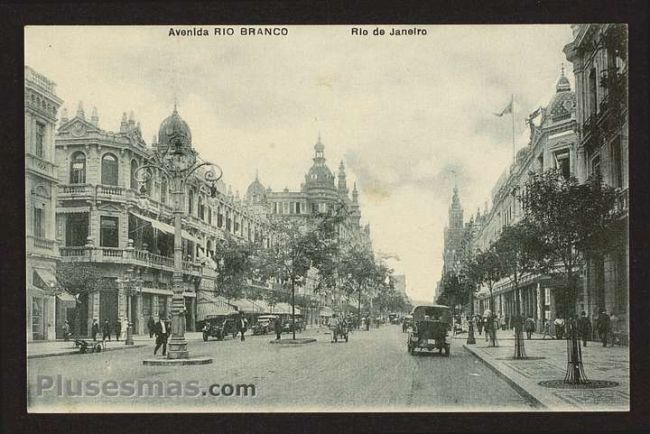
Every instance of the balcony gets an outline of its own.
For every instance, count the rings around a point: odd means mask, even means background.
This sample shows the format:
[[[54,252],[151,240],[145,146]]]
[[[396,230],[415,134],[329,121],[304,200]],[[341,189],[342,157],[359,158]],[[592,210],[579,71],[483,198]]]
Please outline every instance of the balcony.
[[[26,248],[27,252],[41,251],[42,252],[44,251],[50,254],[56,254],[56,241],[45,238],[28,235],[26,237]]]
[[[94,195],[93,187],[88,184],[65,184],[63,185],[59,185],[58,192],[58,196],[59,200],[78,200],[91,199]]]
[[[106,247],[80,246],[74,246],[72,247],[60,247],[60,255],[62,260],[68,262],[86,262],[117,263],[134,265],[148,267],[170,272],[174,272],[174,258],[158,255],[145,250],[140,250]],[[201,276],[203,267],[199,264],[191,261],[183,261],[183,273],[190,274],[196,276]]]
[[[57,178],[56,173],[56,165],[51,162],[30,153],[25,153],[25,167],[26,171],[32,172],[52,180],[56,181]]]
[[[112,200],[124,200],[126,195],[125,194],[125,189],[121,187],[117,186],[99,184],[96,186],[97,198],[100,199],[100,198]]]

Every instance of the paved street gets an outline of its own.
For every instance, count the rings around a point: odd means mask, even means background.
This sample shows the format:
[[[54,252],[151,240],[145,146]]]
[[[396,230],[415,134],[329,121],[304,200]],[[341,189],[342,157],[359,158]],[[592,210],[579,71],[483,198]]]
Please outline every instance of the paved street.
[[[473,409],[530,410],[534,407],[474,356],[463,349],[461,340],[452,339],[451,357],[447,358],[436,353],[411,356],[406,351],[406,336],[398,326],[384,326],[370,331],[354,331],[348,343],[331,344],[325,329],[308,330],[300,335],[317,337],[317,342],[304,345],[270,345],[271,336],[250,336],[243,342],[236,340],[202,342],[198,334],[193,334],[189,346],[192,356],[209,356],[214,358],[214,364],[200,366],[162,367],[142,366],[142,359],[152,356],[152,345],[124,351],[119,350],[96,354],[62,356],[28,359],[28,371],[30,410],[35,411],[149,411],[163,411],[172,407],[180,411],[286,411],[291,408],[300,411],[318,410],[323,411],[469,411]],[[62,385],[68,380],[83,381],[129,380],[160,381],[167,387],[175,381],[186,382],[195,379],[203,390],[211,384],[255,384],[255,396],[199,396],[191,397],[159,396],[131,397],[89,396],[64,398],[57,396],[56,383],[38,397],[36,374],[43,376],[61,375]]]

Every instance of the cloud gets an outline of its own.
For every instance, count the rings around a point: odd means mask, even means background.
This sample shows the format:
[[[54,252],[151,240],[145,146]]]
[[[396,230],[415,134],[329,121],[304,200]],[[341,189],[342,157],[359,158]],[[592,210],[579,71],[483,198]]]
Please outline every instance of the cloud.
[[[299,188],[310,165],[317,136],[321,133],[329,166],[334,171],[341,160],[346,164],[350,188],[355,180],[359,186],[363,220],[370,223],[376,248],[399,255],[395,268],[407,274],[409,293],[417,299],[430,300],[442,266],[443,235],[454,181],[458,185],[466,219],[489,198],[491,189],[512,158],[512,125],[509,117],[495,118],[514,93],[517,104],[515,135],[518,147],[525,145],[528,135],[524,121],[527,114],[552,95],[564,57],[561,49],[571,38],[570,26],[429,26],[427,37],[389,38],[351,36],[348,26],[291,26],[288,37],[168,37],[168,27],[87,27],[30,26],[26,28],[25,62],[58,83],[57,92],[72,113],[81,99],[87,111],[97,105],[103,129],[118,130],[122,112],[133,110],[141,123],[145,139],[149,141],[178,99],[179,111],[192,129],[194,143],[202,156],[223,166],[225,182],[243,194],[258,168],[261,181],[275,190]]]

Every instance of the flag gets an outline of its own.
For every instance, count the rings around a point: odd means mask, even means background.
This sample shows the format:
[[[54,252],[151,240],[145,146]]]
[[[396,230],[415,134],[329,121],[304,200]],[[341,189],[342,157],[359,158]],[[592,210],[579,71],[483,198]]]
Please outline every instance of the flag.
[[[495,116],[501,117],[506,114],[511,114],[513,109],[513,100],[511,100],[511,102],[499,113],[494,113]]]

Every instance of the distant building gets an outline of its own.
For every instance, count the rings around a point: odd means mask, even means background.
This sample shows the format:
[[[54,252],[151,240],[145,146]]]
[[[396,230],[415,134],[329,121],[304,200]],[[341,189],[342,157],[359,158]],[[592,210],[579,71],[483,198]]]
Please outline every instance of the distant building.
[[[57,187],[58,183],[54,147],[54,136],[58,110],[62,102],[55,92],[55,83],[26,65],[24,69],[25,123],[25,192],[26,240],[26,299],[27,341],[55,339],[61,327],[57,313],[65,309],[65,298],[57,297],[56,268],[58,257],[58,248],[56,237],[55,216],[57,200]]]
[[[391,278],[392,283],[395,289],[400,293],[405,296],[407,295],[406,292],[406,276],[403,274],[399,275],[392,275]]]
[[[461,245],[464,233],[463,210],[460,203],[457,186],[454,186],[452,200],[448,214],[448,224],[444,231],[443,268],[443,273],[456,271],[460,257]]]

